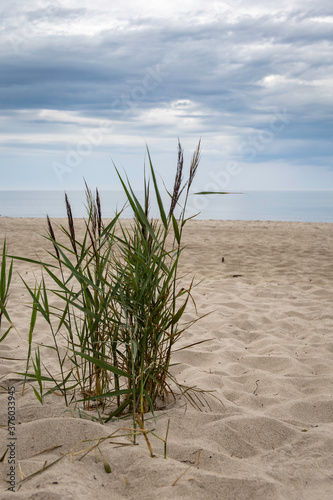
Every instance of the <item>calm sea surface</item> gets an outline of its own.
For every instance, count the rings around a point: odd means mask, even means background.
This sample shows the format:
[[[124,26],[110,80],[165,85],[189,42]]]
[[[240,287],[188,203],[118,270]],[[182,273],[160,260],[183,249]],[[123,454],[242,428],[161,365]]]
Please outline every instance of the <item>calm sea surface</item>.
[[[205,220],[248,220],[322,222],[333,222],[333,191],[256,191],[232,195],[211,195],[191,196],[188,205],[188,216],[200,212],[196,219]],[[66,211],[64,201],[64,193],[60,191],[0,191],[0,215],[11,217],[43,217],[47,214],[51,217],[66,217]],[[103,217],[113,217],[116,209],[120,210],[126,202],[124,195],[121,191],[104,191],[100,190],[102,205]],[[83,191],[67,191],[71,203],[74,217],[86,217],[85,200],[85,195]],[[151,216],[157,216],[157,206],[152,199],[151,204]],[[123,217],[132,217],[131,209],[127,208],[123,213]],[[166,206],[169,207],[169,202],[166,198]],[[142,194],[138,193],[138,198],[142,197]]]

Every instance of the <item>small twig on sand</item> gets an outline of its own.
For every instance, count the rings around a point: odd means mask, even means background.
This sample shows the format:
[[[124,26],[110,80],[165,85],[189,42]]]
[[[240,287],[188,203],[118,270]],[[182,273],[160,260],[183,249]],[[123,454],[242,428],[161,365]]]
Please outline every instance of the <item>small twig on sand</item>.
[[[199,450],[198,453],[198,455],[196,463],[191,465],[176,479],[172,485],[173,487],[194,465],[197,467],[198,467],[200,458],[200,454],[201,450]]]

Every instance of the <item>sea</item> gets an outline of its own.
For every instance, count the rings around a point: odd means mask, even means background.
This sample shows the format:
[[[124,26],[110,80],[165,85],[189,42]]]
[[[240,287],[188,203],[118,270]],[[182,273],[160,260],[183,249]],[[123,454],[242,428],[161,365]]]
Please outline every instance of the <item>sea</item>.
[[[333,223],[333,191],[246,191],[241,193],[223,195],[219,194],[201,195],[191,195],[188,200],[187,215],[191,216],[196,215],[197,220],[231,220],[254,221],[291,221]],[[63,191],[55,190],[34,191],[30,190],[0,191],[0,216],[42,218],[48,215],[52,218],[66,217],[66,210]],[[126,205],[126,197],[122,191],[106,191],[100,190],[100,194],[103,217],[108,218],[113,217],[117,211],[123,210],[121,217],[132,218],[132,209]],[[68,191],[67,195],[69,199],[74,217],[87,217],[86,200],[84,191]],[[151,199],[151,217],[158,217],[158,204]],[[168,197],[164,199],[165,207],[169,206],[170,201]],[[136,194],[142,202],[143,194],[138,191]]]

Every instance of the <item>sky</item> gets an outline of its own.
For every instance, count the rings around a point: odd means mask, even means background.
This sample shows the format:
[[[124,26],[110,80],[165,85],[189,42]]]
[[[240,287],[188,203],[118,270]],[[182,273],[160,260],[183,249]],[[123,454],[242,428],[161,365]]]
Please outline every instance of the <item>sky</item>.
[[[201,161],[194,188],[200,190],[333,190],[333,5],[331,0],[276,0],[272,2],[261,0],[210,1],[206,0],[131,1],[109,0],[9,0],[0,4],[0,189],[83,189],[83,178],[93,188],[116,189],[120,187],[114,167],[125,170],[134,188],[141,188],[148,147],[158,176],[168,185],[172,184],[176,169],[178,138],[182,144],[187,169],[197,143],[201,138]]]

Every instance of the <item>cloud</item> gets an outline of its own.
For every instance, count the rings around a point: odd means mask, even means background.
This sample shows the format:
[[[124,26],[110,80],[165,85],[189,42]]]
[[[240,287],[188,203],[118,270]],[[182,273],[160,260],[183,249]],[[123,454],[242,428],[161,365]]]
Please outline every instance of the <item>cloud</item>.
[[[237,161],[244,160],[244,153],[258,138],[271,137],[269,142],[260,145],[252,161],[265,162],[282,159],[294,164],[311,159],[315,168],[317,161],[328,164],[332,155],[330,136],[332,121],[332,10],[330,2],[322,0],[316,7],[311,1],[275,2],[274,7],[262,1],[246,2],[183,2],[172,2],[162,15],[148,2],[143,2],[141,13],[135,2],[129,2],[125,11],[122,3],[116,1],[111,8],[107,2],[98,1],[89,9],[72,0],[65,5],[59,1],[52,4],[30,0],[20,11],[4,6],[1,17],[0,88],[0,109],[7,126],[1,135],[2,148],[24,147],[51,151],[62,142],[75,145],[86,128],[97,129],[104,120],[112,121],[113,133],[107,135],[97,151],[108,150],[118,137],[129,146],[137,136],[157,142],[167,138],[192,138],[202,136],[213,161],[216,156],[232,155]],[[276,129],[272,131],[272,124],[280,112],[286,117]],[[27,140],[29,134],[35,135],[35,140]]]

